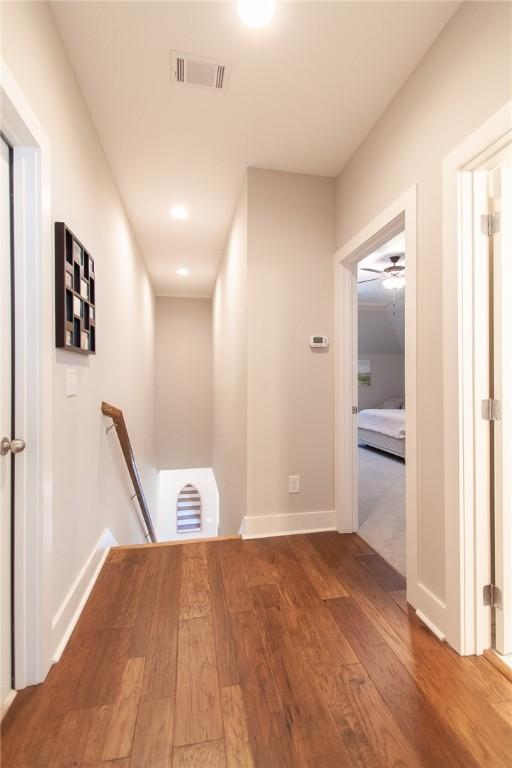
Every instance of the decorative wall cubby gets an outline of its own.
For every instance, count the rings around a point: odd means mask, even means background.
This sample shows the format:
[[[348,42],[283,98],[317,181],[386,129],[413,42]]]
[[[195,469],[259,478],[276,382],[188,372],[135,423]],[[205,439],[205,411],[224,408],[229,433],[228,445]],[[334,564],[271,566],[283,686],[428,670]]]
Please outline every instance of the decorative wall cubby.
[[[95,297],[96,281],[94,260],[79,240],[62,222],[55,222],[55,267],[56,347],[85,354],[96,354],[96,316]]]

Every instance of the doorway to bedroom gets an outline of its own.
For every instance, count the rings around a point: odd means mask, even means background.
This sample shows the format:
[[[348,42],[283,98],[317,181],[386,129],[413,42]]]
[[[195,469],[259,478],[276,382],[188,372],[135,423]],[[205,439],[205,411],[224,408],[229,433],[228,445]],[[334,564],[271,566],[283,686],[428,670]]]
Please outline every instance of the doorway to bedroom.
[[[357,532],[365,538],[365,531],[360,530],[366,523],[359,521],[359,472],[365,474],[365,466],[359,466],[359,410],[364,410],[359,380],[365,373],[371,377],[377,369],[372,363],[372,354],[360,354],[358,344],[358,273],[360,264],[376,271],[364,273],[376,280],[362,285],[378,287],[387,294],[381,304],[390,305],[390,322],[398,324],[404,316],[403,345],[404,391],[404,409],[366,408],[380,412],[381,419],[391,419],[391,411],[403,411],[406,437],[401,438],[405,460],[397,461],[391,465],[404,484],[402,515],[396,515],[396,531],[400,520],[400,540],[403,547],[402,564],[394,560],[394,567],[404,571],[403,575],[388,565],[391,555],[383,550],[385,562],[379,563],[379,553],[370,559],[374,566],[388,571],[389,583],[401,585],[392,587],[401,601],[404,595],[407,601],[423,618],[422,601],[428,599],[420,578],[418,560],[422,531],[420,511],[418,507],[417,384],[418,362],[417,332],[417,189],[414,184],[391,203],[334,254],[336,323],[335,328],[336,365],[335,410],[335,501],[337,530],[343,533]],[[374,447],[366,433],[366,446],[380,452],[371,457],[393,462],[398,445],[386,441],[387,451],[383,451],[382,438],[378,447]],[[374,406],[401,396],[393,391],[372,402]],[[396,278],[389,288],[382,285],[389,275]],[[373,254],[375,267],[361,263]],[[389,272],[381,274],[388,266],[407,266],[402,270],[394,268]],[[375,499],[382,494],[382,484],[376,484]],[[377,553],[382,545],[375,540],[371,545]],[[392,479],[389,483],[397,497],[401,498]],[[359,366],[359,359],[369,361],[369,366]],[[383,479],[390,480],[391,473],[382,472]],[[366,475],[371,478],[375,471],[370,468]],[[390,254],[394,256],[401,254],[398,259],[389,259]],[[386,530],[386,523],[379,528]],[[400,285],[405,276],[405,285]]]
[[[405,232],[402,231],[378,247],[357,263],[357,434],[357,474],[358,534],[402,576],[406,576],[405,477],[405,306],[406,284]]]

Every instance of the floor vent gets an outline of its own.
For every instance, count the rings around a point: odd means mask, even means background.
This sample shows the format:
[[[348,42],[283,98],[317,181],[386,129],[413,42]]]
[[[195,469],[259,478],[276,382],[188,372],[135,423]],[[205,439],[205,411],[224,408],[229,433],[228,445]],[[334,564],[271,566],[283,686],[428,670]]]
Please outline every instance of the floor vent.
[[[226,90],[229,78],[230,68],[228,63],[176,51],[171,51],[171,79],[173,83],[182,86],[189,86],[218,91],[222,91]]]
[[[177,523],[177,533],[187,533],[201,531],[201,498],[197,488],[191,484],[187,484],[181,490],[178,496],[177,501],[176,519]]]

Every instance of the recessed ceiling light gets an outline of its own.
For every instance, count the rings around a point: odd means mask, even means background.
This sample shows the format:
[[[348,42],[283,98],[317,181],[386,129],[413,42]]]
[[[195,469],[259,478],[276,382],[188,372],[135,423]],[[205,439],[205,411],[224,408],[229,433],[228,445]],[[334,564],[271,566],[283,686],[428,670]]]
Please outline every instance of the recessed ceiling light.
[[[189,274],[189,270],[185,268],[181,267],[183,268],[179,268],[176,270],[176,274],[180,276],[188,276]]]
[[[276,4],[275,0],[238,0],[238,13],[243,23],[252,28],[260,28],[269,24],[273,19],[275,12]]]
[[[181,205],[177,205],[172,208],[170,213],[172,218],[182,220],[187,219],[189,215],[187,209]]]

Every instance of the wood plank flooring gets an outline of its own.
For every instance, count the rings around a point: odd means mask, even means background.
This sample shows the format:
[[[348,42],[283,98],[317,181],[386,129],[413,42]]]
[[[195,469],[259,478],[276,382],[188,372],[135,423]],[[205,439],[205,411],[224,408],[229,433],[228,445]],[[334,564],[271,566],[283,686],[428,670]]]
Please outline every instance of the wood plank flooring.
[[[512,766],[512,683],[482,657],[461,658],[434,637],[405,602],[404,580],[357,536],[323,533],[247,541],[211,541],[169,546],[112,550],[60,662],[53,667],[45,683],[20,692],[2,723],[2,768],[332,768],[502,768]]]

